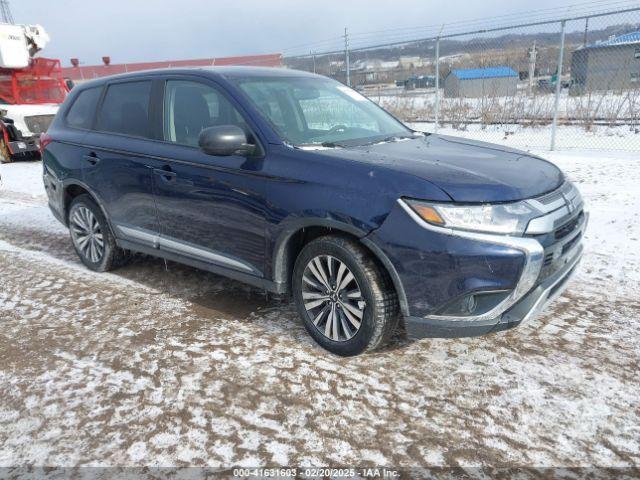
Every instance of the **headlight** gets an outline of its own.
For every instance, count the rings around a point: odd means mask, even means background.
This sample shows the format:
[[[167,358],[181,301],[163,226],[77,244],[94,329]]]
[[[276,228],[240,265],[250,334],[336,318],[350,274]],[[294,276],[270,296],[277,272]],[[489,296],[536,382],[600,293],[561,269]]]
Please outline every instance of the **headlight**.
[[[436,226],[471,231],[505,234],[523,234],[530,220],[542,214],[524,201],[504,204],[462,205],[424,202],[412,200],[404,200],[424,221]]]

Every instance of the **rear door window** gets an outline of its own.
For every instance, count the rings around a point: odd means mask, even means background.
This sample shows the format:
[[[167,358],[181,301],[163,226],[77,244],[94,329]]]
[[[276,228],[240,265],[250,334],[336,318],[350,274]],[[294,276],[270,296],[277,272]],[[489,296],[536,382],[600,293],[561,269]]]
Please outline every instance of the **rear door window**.
[[[113,84],[109,86],[99,113],[96,127],[99,131],[118,133],[138,137],[151,138],[151,125],[149,117],[149,105],[151,93],[151,81],[139,81],[135,82]]]
[[[79,93],[66,116],[66,122],[69,126],[77,128],[87,129],[91,128],[96,107],[102,91],[102,87],[96,87],[87,89]]]

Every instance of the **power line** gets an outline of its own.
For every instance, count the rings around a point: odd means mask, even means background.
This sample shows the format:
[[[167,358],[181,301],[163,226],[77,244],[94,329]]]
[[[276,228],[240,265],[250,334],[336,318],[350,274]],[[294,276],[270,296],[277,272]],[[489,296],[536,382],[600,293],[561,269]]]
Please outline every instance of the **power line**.
[[[558,9],[545,9],[537,11],[532,11],[525,14],[513,14],[495,17],[489,17],[472,21],[462,21],[447,23],[446,35],[461,33],[470,29],[492,29],[500,24],[494,21],[486,22],[489,20],[494,20],[498,18],[516,17],[521,24],[532,18],[536,20],[535,24],[538,25],[542,22],[553,23],[553,20],[560,21],[556,18],[550,19],[550,13],[543,15],[537,12],[556,12]],[[606,5],[608,9],[597,11],[591,10],[587,13],[593,13],[611,12],[613,7],[640,7],[640,2],[625,0],[619,1],[603,0],[587,2],[586,4],[575,4],[568,7],[572,16],[583,14],[587,12],[584,6]],[[433,25],[428,27],[414,27],[395,34],[382,36],[378,35],[376,39],[386,42],[401,42],[405,41],[408,43],[413,39],[409,35],[417,36],[419,34],[412,31],[418,28],[422,28],[422,36],[428,38],[437,36],[437,31],[443,26],[439,25]],[[362,47],[371,42],[361,38],[352,42],[353,49]],[[580,9],[572,8],[581,5]],[[355,33],[352,37],[356,37]]]
[[[502,20],[512,18],[522,19],[532,17],[540,18],[540,14],[557,15],[561,12],[565,13],[570,12],[576,7],[580,8],[581,10],[597,8],[598,6],[605,5],[611,10],[625,6],[640,6],[640,2],[636,0],[592,0],[592,1],[573,4],[561,8],[555,7],[542,9],[530,10],[526,12],[517,12],[513,13],[473,19],[445,22],[447,27],[475,25],[490,21],[494,26],[496,18]],[[389,32],[399,31],[406,32],[413,31],[436,30],[440,28],[442,24],[432,24],[432,25],[408,27],[400,27],[389,29],[362,32],[350,34],[351,38],[383,34]]]
[[[342,41],[343,41],[344,37],[343,35],[338,36],[303,44],[298,45],[286,48],[281,50],[283,52],[303,48],[316,47],[320,45],[329,44],[337,44]]]
[[[522,22],[530,18],[534,18],[538,21],[548,19],[553,15],[557,15],[561,12],[576,15],[588,11],[592,13],[594,8],[606,5],[608,12],[615,8],[619,9],[630,6],[640,6],[640,2],[636,0],[590,0],[592,1],[571,4],[567,6],[532,10],[524,13],[520,12],[469,20],[461,20],[446,23],[447,34],[461,32],[472,28],[477,29],[481,27],[492,28],[499,24],[496,20],[505,22],[509,19],[516,19]],[[413,38],[419,34],[423,37],[437,37],[436,33],[442,30],[443,25],[439,24],[435,25],[408,27],[401,27],[390,29],[362,32],[349,35],[355,40],[350,43],[354,49],[364,47],[373,40],[388,42],[412,42]],[[333,53],[338,53],[342,37],[332,37],[332,38],[299,46],[290,47],[281,51],[291,53],[301,47],[312,46],[315,54],[321,46]],[[331,44],[334,48],[329,47]]]

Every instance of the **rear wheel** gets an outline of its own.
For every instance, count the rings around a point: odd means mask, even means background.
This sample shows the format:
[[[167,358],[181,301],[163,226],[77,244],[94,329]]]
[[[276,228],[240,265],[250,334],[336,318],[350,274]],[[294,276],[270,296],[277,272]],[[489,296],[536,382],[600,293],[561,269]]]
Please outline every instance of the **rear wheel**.
[[[90,196],[85,194],[77,197],[72,201],[69,209],[68,222],[71,238],[76,252],[85,266],[94,271],[103,272],[111,270],[123,264],[127,257],[126,252],[118,247],[109,227],[105,217],[98,205]]]
[[[0,140],[0,162],[3,163],[9,163],[12,161],[12,157],[10,152],[4,140]]]
[[[294,296],[299,314],[308,332],[322,347],[339,355],[348,356],[374,350],[384,345],[395,329],[398,319],[397,297],[386,276],[368,252],[354,240],[339,236],[325,236],[310,242],[299,255],[294,268],[293,281]]]

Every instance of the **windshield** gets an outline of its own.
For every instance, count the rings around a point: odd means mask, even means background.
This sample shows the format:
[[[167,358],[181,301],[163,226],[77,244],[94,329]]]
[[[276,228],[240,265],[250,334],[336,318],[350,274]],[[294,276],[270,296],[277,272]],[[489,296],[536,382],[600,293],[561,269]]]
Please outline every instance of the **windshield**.
[[[237,84],[270,123],[283,140],[295,146],[352,146],[390,139],[412,136],[413,132],[364,96],[336,81],[319,77],[250,77],[236,80]]]

